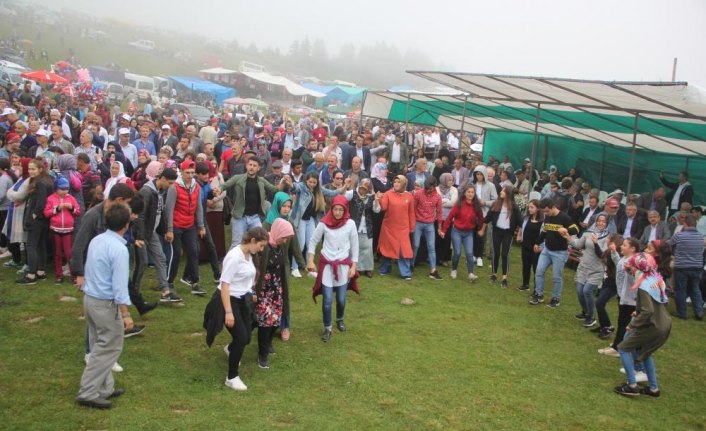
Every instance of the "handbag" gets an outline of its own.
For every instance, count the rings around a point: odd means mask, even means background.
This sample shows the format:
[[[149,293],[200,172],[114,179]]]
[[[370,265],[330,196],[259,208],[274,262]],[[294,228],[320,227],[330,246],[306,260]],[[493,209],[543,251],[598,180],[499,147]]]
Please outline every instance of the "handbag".
[[[225,225],[230,225],[231,219],[231,214],[233,209],[233,205],[232,202],[228,196],[225,196],[222,201],[223,203],[223,220]]]

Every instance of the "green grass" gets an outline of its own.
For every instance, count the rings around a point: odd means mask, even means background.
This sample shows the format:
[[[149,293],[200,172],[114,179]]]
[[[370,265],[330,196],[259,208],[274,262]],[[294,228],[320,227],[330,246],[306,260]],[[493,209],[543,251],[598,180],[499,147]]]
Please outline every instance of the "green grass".
[[[223,386],[228,364],[222,349],[230,337],[223,332],[209,350],[201,326],[206,298],[191,297],[183,287],[184,307],[163,305],[136,323],[148,325],[144,335],[126,340],[120,362],[126,371],[116,375],[117,386],[128,389],[109,412],[93,411],[73,404],[83,367],[84,326],[81,302],[59,302],[61,295],[81,297],[70,284],[58,286],[46,281],[35,286],[14,285],[15,272],[2,267],[0,324],[0,428],[16,430],[116,429],[194,430],[209,429],[486,429],[503,430],[568,429],[572,430],[613,429],[704,429],[702,378],[706,373],[703,323],[675,321],[671,339],[655,356],[663,393],[660,399],[626,399],[612,393],[612,388],[623,381],[618,359],[601,356],[595,351],[608,344],[589,333],[572,317],[577,310],[571,270],[566,271],[564,296],[560,309],[528,305],[527,294],[516,291],[519,270],[517,250],[513,250],[511,289],[503,290],[487,282],[488,266],[477,270],[482,280],[472,285],[464,280],[449,280],[447,270],[440,271],[446,279],[439,283],[426,278],[427,267],[418,268],[412,283],[392,276],[362,280],[362,295],[349,294],[346,318],[348,333],[335,333],[329,345],[320,342],[321,313],[310,297],[311,278],[292,282],[292,339],[287,343],[276,341],[277,354],[271,358],[271,370],[260,370],[256,364],[256,340],[247,347],[240,373],[249,390],[240,394]],[[157,300],[153,270],[148,270],[144,294],[151,300]],[[414,306],[399,305],[403,296],[415,299]],[[208,267],[200,268],[204,281],[211,279]],[[609,307],[614,317],[618,307],[612,302]]]

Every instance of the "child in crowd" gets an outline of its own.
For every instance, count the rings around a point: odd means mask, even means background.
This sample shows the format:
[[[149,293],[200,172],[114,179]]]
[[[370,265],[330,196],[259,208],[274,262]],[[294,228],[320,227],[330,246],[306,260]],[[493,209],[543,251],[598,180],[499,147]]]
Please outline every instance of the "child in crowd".
[[[74,197],[69,194],[69,182],[65,177],[61,176],[55,182],[55,189],[57,190],[48,197],[44,210],[44,216],[49,219],[49,228],[53,240],[54,248],[55,271],[56,277],[55,283],[59,284],[63,283],[63,260],[70,261],[75,218],[81,215],[80,206]]]

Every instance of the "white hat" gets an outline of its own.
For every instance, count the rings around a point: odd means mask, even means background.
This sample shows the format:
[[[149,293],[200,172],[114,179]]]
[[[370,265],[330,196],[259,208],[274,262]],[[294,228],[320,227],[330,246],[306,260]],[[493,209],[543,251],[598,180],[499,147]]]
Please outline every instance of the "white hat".
[[[163,124],[161,127],[161,129],[170,130],[171,130],[171,127],[167,124]]]
[[[609,197],[617,194],[624,195],[625,193],[620,189],[616,189],[609,195],[608,195]]]
[[[39,136],[49,137],[51,136],[51,132],[48,130],[41,128],[35,133]]]
[[[130,121],[131,119],[130,115],[126,114],[122,114],[121,118],[127,121]]]
[[[131,134],[130,133],[130,129],[128,128],[120,128],[119,131],[119,135]]]
[[[2,114],[0,115],[4,116],[14,114],[16,114],[16,110],[15,110],[11,108],[5,108],[2,112]]]

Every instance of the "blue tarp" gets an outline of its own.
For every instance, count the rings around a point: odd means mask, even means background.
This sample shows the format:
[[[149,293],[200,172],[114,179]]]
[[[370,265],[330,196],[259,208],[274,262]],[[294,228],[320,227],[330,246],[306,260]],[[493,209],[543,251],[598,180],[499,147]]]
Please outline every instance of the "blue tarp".
[[[178,76],[170,76],[170,79],[190,90],[209,93],[214,96],[215,102],[218,105],[222,105],[224,100],[236,96],[236,90],[233,88],[225,87],[209,81],[197,78]]]
[[[304,87],[327,95],[325,97],[317,99],[316,106],[321,107],[327,106],[333,104],[344,104],[349,106],[353,106],[361,102],[365,88],[357,87],[349,87],[335,86],[321,85],[309,82],[300,84]]]

